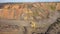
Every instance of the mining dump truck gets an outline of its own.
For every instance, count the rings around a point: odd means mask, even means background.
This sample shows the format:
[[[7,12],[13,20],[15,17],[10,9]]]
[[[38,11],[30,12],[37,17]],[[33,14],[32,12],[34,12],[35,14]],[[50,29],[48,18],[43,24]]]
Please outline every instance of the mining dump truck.
[[[60,3],[51,3],[53,2],[49,3],[44,3],[36,2],[32,3],[28,2],[26,3],[0,3],[0,34],[60,34]]]

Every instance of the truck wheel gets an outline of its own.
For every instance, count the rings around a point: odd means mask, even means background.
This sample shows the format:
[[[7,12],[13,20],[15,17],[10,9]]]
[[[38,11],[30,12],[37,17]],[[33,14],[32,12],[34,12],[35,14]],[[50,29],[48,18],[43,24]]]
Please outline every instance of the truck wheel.
[[[58,22],[53,23],[48,29],[46,33],[47,34],[60,34],[60,18],[56,21]]]

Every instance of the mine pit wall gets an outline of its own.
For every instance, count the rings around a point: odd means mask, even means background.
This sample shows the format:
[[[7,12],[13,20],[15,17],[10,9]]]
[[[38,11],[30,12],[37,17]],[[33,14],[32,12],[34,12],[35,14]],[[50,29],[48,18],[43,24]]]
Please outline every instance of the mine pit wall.
[[[2,9],[0,9],[0,13],[0,18],[9,19],[20,19],[20,16],[21,14],[26,12],[25,6],[26,8],[30,7],[28,6],[33,7],[29,5],[33,5],[34,7],[42,7],[39,9],[44,9],[46,11],[59,11],[60,9],[59,5],[60,7],[60,3],[41,3],[37,2],[39,3],[20,3],[22,4],[16,3],[11,4],[13,3],[8,4],[10,3],[6,4],[8,3],[3,4],[2,3],[0,8],[2,7]],[[15,9],[15,13],[14,11]],[[2,5],[3,5],[4,6],[2,6]],[[38,6],[36,6],[36,5],[37,5]],[[31,9],[32,9],[32,8],[31,7]],[[24,9],[24,10],[23,11],[23,9]]]
[[[43,21],[36,22],[37,25],[37,27],[40,27],[39,31],[38,30],[35,30],[31,27],[30,21],[26,20],[21,21],[19,18],[20,18],[20,16],[22,13],[25,13],[25,12],[22,12],[23,8],[25,4],[26,7],[25,8],[27,7],[27,5],[29,5],[30,3],[27,3],[27,4],[25,3],[20,4],[20,6],[22,6],[22,7],[20,7],[20,9],[19,8],[18,5],[19,5],[18,3],[14,5],[13,3],[11,7],[13,7],[11,13],[10,12],[8,12],[9,10],[8,10],[8,7],[10,4],[9,5],[7,4],[4,6],[4,8],[0,9],[0,16],[1,18],[0,18],[1,19],[0,22],[4,23],[5,22],[8,23],[8,24],[11,23],[11,24],[13,23],[13,24],[15,24],[20,26],[25,26],[27,28],[27,31],[28,33],[27,34],[33,34],[31,32],[38,32],[38,33],[40,32],[40,33],[45,33],[46,30],[48,29],[48,28],[51,24],[53,24],[56,20],[58,18],[59,15],[58,15],[58,13],[60,14],[59,12],[60,12],[60,3],[32,3],[38,5],[38,6],[35,6],[35,7],[40,7],[46,11],[55,11],[55,14],[52,14],[55,15],[52,18],[49,18],[49,19],[43,19]],[[14,15],[14,9],[16,8],[16,15]],[[24,33],[21,33],[21,34],[24,34]],[[22,30],[24,31],[23,29],[21,30],[22,31]],[[13,6],[15,6],[14,8]],[[26,11],[25,9],[24,11]],[[10,20],[7,20],[10,19]],[[3,19],[5,19],[3,20]],[[13,34],[11,33],[11,34]],[[16,34],[18,34],[16,33]],[[17,8],[16,7],[17,7]],[[60,17],[59,18],[60,18]],[[19,20],[20,20],[20,21]],[[14,32],[13,32],[14,33]]]

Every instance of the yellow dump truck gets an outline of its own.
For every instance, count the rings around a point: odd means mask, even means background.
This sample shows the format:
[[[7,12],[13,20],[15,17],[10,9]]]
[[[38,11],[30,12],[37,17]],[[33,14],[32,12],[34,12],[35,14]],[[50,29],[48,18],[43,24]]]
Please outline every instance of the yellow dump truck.
[[[60,3],[42,3],[38,2],[32,3],[26,2],[28,3],[0,3],[0,34],[60,34]]]

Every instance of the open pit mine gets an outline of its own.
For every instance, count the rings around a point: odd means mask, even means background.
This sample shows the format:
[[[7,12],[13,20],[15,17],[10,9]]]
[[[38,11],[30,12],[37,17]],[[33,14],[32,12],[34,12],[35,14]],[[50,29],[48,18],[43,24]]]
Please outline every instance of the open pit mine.
[[[38,2],[32,3],[26,2],[28,3],[0,3],[0,34],[60,34],[60,3],[56,3],[58,2],[55,3],[51,2],[52,3],[42,3]]]

